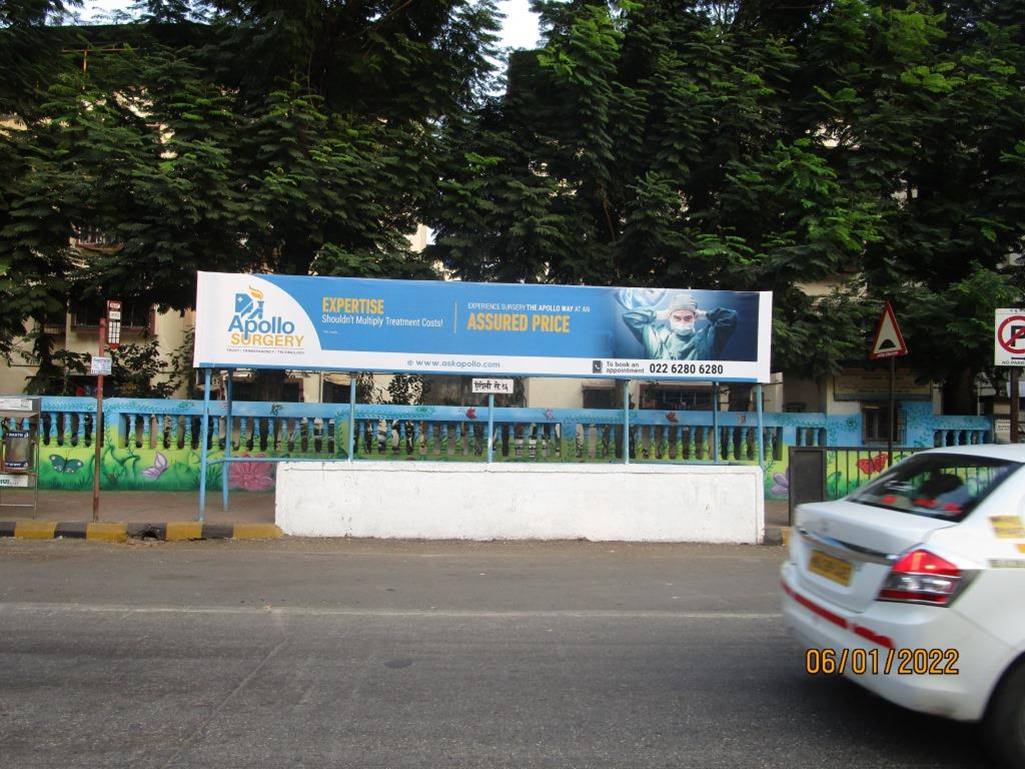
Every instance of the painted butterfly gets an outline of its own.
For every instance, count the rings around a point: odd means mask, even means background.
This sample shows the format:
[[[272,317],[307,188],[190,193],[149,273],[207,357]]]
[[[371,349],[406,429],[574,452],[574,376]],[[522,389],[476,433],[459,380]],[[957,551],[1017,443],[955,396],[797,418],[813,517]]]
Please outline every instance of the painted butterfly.
[[[142,470],[142,475],[149,480],[157,480],[168,468],[168,461],[165,455],[158,451],[155,456],[153,465],[146,469]]]
[[[863,474],[868,475],[880,472],[887,467],[888,455],[885,453],[881,453],[873,457],[869,457],[857,460],[857,466]]]
[[[80,460],[67,458],[54,454],[49,456],[50,461],[53,469],[59,473],[63,473],[72,474],[76,472],[85,465]]]

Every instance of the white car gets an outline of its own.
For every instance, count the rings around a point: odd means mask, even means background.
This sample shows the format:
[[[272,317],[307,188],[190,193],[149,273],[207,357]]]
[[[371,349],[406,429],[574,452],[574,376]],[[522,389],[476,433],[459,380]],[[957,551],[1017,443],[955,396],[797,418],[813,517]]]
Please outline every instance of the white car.
[[[981,445],[936,449],[914,454],[841,500],[798,506],[787,561],[782,568],[784,621],[807,647],[806,662],[810,673],[843,674],[886,699],[910,709],[963,721],[982,721],[989,745],[1008,766],[1025,766],[1025,445]]]

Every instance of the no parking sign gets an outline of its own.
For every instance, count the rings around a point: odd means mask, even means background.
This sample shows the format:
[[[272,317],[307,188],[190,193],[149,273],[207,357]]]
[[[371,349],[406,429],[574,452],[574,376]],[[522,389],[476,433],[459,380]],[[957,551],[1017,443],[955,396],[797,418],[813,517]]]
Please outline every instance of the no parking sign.
[[[1025,310],[1004,308],[995,310],[995,366],[1005,366],[1020,367],[1025,366]]]

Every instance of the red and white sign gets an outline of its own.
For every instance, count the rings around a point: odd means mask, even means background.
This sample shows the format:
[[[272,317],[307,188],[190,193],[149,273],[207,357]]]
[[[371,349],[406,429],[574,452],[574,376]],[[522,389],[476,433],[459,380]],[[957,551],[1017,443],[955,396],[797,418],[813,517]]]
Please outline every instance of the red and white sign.
[[[995,356],[994,360],[996,366],[1025,366],[1025,310],[1005,308],[995,310],[995,337],[994,348]]]
[[[869,357],[873,360],[908,355],[908,349],[889,301],[887,301],[877,324]]]
[[[122,320],[122,305],[120,301],[114,300],[107,300],[107,345],[109,349],[114,350],[118,349],[120,345],[121,328]]]

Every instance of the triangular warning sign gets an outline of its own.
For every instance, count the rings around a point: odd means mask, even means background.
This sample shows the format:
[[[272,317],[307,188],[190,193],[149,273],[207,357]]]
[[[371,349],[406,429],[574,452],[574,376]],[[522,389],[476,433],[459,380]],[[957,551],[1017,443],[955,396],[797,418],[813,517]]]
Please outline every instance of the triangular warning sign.
[[[891,305],[887,301],[877,324],[869,357],[873,360],[884,358],[908,355],[908,349],[901,332]]]

